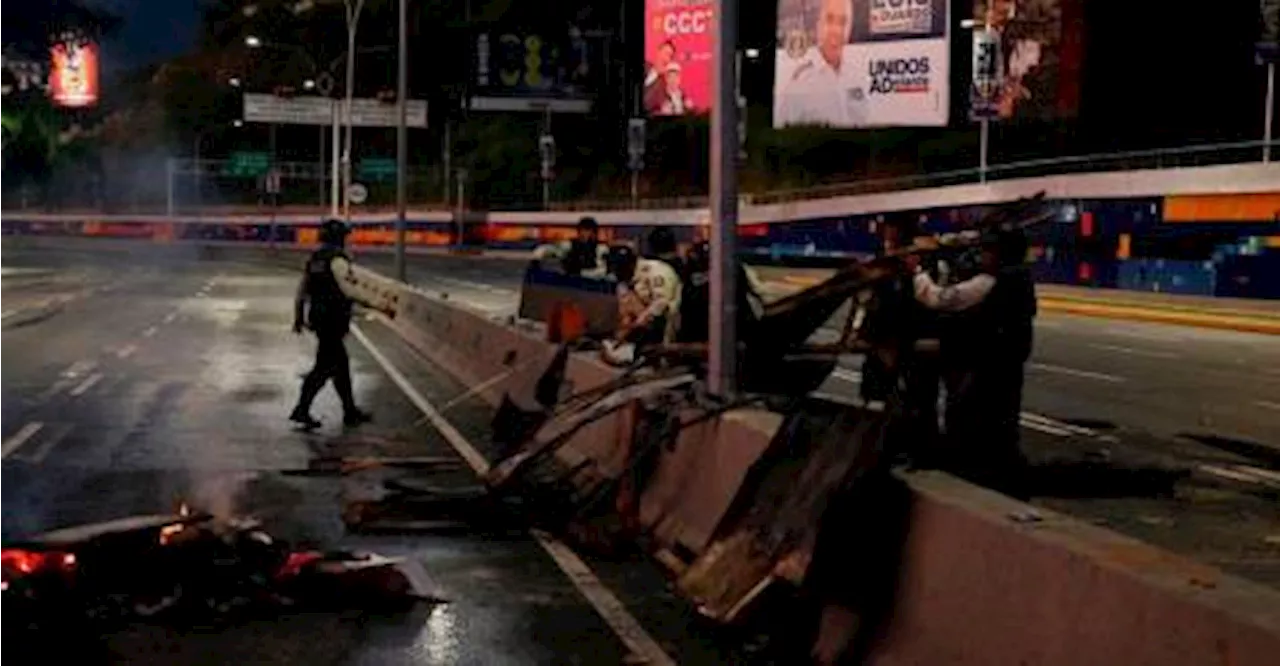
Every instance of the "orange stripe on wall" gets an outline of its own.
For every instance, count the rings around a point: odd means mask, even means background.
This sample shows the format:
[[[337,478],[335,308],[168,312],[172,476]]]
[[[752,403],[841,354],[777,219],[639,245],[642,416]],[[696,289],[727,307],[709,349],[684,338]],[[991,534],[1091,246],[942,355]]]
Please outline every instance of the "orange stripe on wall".
[[[1171,196],[1164,198],[1164,222],[1247,222],[1280,221],[1280,192],[1273,193]]]

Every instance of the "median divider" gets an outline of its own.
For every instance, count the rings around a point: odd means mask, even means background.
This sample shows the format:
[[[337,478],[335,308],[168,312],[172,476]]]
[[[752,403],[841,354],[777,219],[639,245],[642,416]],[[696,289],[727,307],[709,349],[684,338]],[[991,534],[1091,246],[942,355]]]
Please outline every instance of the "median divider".
[[[1269,665],[1280,652],[1280,592],[1227,575],[1216,569],[1062,515],[1038,509],[937,472],[898,474],[910,493],[910,519],[899,562],[895,600],[888,625],[873,646],[868,663],[1029,664]],[[684,430],[673,445],[664,449],[638,495],[638,516],[657,559],[673,571],[679,588],[711,616],[730,621],[740,608],[731,603],[751,581],[799,581],[808,565],[815,525],[795,524],[796,516],[816,515],[822,505],[823,471],[839,452],[839,437],[820,438],[794,451],[783,414],[743,406]],[[524,396],[557,352],[535,332],[359,268],[352,275],[349,287],[395,311],[388,324],[410,345],[496,407],[506,395]],[[624,475],[640,410],[625,408],[582,429],[556,454],[565,468],[588,468],[597,479]],[[565,376],[576,393],[618,378],[618,371],[581,354],[570,357]],[[794,467],[797,492],[779,494],[780,464]],[[776,497],[795,511],[753,512],[742,508],[768,505]],[[776,554],[763,569],[735,553]],[[781,531],[789,537],[770,540]]]

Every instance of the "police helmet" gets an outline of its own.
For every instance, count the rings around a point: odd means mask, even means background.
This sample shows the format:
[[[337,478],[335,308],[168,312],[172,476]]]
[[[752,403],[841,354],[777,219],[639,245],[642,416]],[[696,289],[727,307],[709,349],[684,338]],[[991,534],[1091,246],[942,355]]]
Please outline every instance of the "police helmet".
[[[341,244],[345,242],[345,238],[350,232],[349,226],[342,220],[335,218],[327,218],[322,223],[320,227],[320,238],[323,243],[330,244]]]
[[[583,230],[595,232],[598,231],[598,223],[594,217],[587,216],[580,219],[577,226],[578,230]]]
[[[689,250],[687,260],[687,267],[690,272],[704,272],[709,270],[711,258],[710,255],[710,243],[704,240],[694,243]]]

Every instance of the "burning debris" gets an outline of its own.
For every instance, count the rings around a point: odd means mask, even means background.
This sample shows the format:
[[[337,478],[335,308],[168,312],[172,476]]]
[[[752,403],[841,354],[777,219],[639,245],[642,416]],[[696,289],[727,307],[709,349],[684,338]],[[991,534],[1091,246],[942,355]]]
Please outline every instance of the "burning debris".
[[[177,514],[140,516],[58,530],[3,548],[2,584],[7,638],[13,630],[65,630],[72,626],[103,631],[122,624],[140,621],[214,622],[243,615],[356,605],[362,609],[406,606],[419,601],[443,602],[440,591],[418,562],[369,553],[297,549],[271,536],[257,521],[245,519],[216,519],[207,514],[193,512],[184,506]]]

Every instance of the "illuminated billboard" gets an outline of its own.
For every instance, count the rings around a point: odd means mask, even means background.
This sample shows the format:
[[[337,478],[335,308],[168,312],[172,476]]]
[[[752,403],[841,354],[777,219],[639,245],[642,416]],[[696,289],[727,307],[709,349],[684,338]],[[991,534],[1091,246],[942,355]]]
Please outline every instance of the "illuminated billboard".
[[[860,128],[894,126],[944,126],[949,120],[949,69],[948,6],[947,0],[779,0],[773,126],[818,125],[842,128]]]
[[[582,113],[590,111],[595,93],[601,88],[606,68],[603,37],[588,34],[574,25],[563,32],[540,31],[518,28],[493,30],[476,35],[471,108],[482,111],[543,111]]]
[[[1082,0],[974,0],[973,12],[975,55],[973,85],[970,91],[971,116],[975,119],[1050,119],[1075,116],[1079,106],[1082,47]]]
[[[48,90],[50,97],[56,106],[67,107],[87,107],[96,103],[99,95],[98,64],[98,53],[96,45],[89,43],[63,42],[52,47]]]
[[[675,116],[709,113],[712,103],[714,12],[714,0],[645,0],[645,76],[643,84],[643,105],[647,114],[657,116]]]

